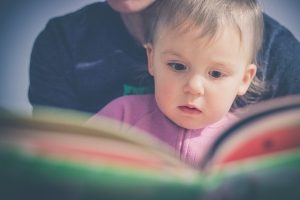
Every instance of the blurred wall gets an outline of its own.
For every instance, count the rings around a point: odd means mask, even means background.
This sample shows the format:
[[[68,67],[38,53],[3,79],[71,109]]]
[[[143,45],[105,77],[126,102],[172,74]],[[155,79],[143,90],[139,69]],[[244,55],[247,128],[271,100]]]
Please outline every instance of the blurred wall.
[[[290,30],[296,37],[300,42],[300,24],[299,19],[300,15],[299,11],[300,7],[300,1],[298,0],[259,0],[261,3],[264,12],[268,14],[274,18],[280,23]]]
[[[31,113],[31,107],[27,98],[27,93],[29,82],[29,60],[32,47],[34,40],[38,34],[44,27],[47,21],[52,17],[64,14],[76,10],[85,5],[96,1],[94,0],[54,0],[50,1],[32,0],[21,1],[13,0],[2,0],[0,3],[0,106],[12,110],[21,111],[27,113]],[[299,20],[300,0],[261,0],[264,11],[284,25],[300,40],[300,25]]]

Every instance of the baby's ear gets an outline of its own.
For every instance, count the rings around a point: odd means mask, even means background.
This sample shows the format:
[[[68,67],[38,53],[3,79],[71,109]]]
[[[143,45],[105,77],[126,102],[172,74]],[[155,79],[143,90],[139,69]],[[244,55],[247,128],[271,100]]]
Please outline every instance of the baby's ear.
[[[242,80],[241,84],[239,88],[238,93],[239,96],[244,95],[247,91],[252,81],[256,74],[257,69],[256,65],[252,64],[250,64],[245,71],[244,76]]]
[[[152,44],[148,43],[146,44],[144,44],[145,49],[146,47],[147,56],[148,64],[147,62],[148,66],[148,71],[152,76],[153,74],[153,48]]]

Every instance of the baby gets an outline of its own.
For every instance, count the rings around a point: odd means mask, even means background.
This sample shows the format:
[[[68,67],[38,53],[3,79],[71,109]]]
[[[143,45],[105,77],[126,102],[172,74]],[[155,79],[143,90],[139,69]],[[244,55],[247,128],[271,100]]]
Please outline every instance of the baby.
[[[237,119],[231,112],[235,103],[244,101],[248,101],[246,91],[259,95],[260,91],[259,82],[254,80],[257,68],[255,58],[261,44],[263,27],[261,10],[257,0],[171,0],[169,1],[156,1],[149,12],[155,12],[156,19],[150,19],[151,23],[147,24],[148,28],[146,35],[147,42],[146,47],[148,59],[148,70],[154,79],[154,95],[134,95],[121,97],[113,101],[97,113],[96,116],[105,116],[122,122],[143,130],[160,139],[174,148],[182,160],[195,166],[200,163],[207,148],[222,131]]]

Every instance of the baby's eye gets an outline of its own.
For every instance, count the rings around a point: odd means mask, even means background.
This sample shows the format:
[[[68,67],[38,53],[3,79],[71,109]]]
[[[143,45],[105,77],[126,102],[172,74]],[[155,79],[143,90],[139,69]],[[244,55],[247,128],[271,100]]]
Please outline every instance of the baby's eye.
[[[222,73],[222,72],[214,70],[215,71],[211,71],[210,70],[209,75],[214,78],[219,78],[224,76],[225,74]]]
[[[168,63],[168,64],[173,70],[178,71],[183,71],[187,70],[187,68],[184,64],[176,63]]]

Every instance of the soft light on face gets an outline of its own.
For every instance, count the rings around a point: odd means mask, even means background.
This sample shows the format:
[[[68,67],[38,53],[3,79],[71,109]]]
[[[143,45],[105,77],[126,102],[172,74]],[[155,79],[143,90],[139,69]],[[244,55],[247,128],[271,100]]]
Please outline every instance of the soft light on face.
[[[246,51],[241,43],[237,32],[231,27],[226,27],[213,39],[207,37],[199,38],[199,30],[193,30],[183,33],[179,31],[165,28],[161,28],[158,33],[159,37],[155,40],[154,44],[147,47],[148,61],[148,67],[150,74],[154,75],[155,85],[155,97],[159,108],[167,117],[180,126],[189,129],[197,129],[205,127],[220,120],[229,110],[234,100],[237,95],[243,95],[246,91],[252,79],[256,72],[256,65],[247,65],[249,58],[249,51]]]
[[[116,11],[117,11],[121,13],[130,13],[139,12],[141,11],[153,3],[156,0],[107,0],[108,4]]]

